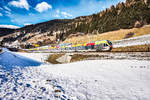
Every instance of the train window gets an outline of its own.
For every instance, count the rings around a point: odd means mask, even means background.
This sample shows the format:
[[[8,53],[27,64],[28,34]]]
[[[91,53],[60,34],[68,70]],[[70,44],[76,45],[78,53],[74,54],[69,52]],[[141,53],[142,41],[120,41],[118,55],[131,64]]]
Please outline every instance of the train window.
[[[88,46],[85,46],[86,51],[88,48]]]
[[[94,49],[94,45],[91,45],[91,49]]]
[[[104,43],[104,47],[107,47],[109,45],[105,44]]]
[[[79,50],[83,49],[81,48],[83,47],[79,46]]]

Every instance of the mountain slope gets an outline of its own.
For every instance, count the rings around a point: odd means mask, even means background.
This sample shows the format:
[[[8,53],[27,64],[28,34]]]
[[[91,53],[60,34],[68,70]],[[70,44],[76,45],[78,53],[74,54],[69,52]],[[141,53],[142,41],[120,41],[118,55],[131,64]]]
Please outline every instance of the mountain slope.
[[[15,29],[5,28],[0,28],[0,37],[5,36],[9,34],[11,34],[15,32]]]
[[[19,40],[20,45],[23,45],[27,43],[33,43],[41,45],[45,45],[49,44],[58,43],[65,40],[69,36],[73,34],[78,34],[78,32],[81,32],[85,34],[101,34],[101,33],[115,30],[122,29],[126,29],[136,27],[141,27],[141,26],[146,24],[150,24],[150,0],[126,0],[126,2],[124,4],[123,2],[116,5],[117,6],[112,6],[109,8],[97,14],[94,14],[90,16],[84,16],[78,17],[74,19],[59,19],[41,23],[33,25],[26,26],[17,30],[16,30],[14,34],[8,37],[5,37],[2,42],[5,43],[9,42],[11,43],[17,40]],[[135,24],[139,23],[138,24],[138,25]]]

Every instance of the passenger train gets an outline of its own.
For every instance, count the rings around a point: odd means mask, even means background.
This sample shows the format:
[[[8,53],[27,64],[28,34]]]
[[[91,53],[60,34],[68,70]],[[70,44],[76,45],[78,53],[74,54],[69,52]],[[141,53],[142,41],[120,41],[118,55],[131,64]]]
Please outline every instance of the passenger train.
[[[103,40],[101,41],[97,41],[88,43],[78,44],[67,43],[65,44],[61,44],[54,46],[50,46],[35,48],[27,50],[33,52],[35,51],[52,52],[71,52],[75,51],[73,52],[84,51],[111,51],[112,49],[112,42],[108,40]]]

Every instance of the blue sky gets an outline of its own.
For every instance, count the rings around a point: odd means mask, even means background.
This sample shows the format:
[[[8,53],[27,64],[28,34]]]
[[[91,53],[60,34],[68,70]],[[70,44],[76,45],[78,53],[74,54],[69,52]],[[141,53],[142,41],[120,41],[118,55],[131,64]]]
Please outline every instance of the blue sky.
[[[22,27],[25,25],[33,24],[50,20],[55,19],[69,19],[74,18],[80,16],[89,15],[91,14],[100,12],[100,11],[110,7],[111,5],[115,5],[120,2],[124,2],[126,0],[0,0],[0,25],[12,25]]]

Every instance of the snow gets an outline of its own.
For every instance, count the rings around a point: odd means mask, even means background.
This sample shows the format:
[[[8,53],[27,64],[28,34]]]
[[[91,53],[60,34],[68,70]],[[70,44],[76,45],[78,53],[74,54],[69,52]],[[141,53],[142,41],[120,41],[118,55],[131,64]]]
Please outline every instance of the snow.
[[[2,53],[0,55],[0,65],[4,68],[8,70],[12,69],[12,68],[17,66],[21,67],[34,66],[38,66],[42,64],[43,63],[30,59],[23,56],[18,55],[7,50],[8,49],[3,49]]]
[[[15,29],[20,28],[20,27],[12,25],[0,25],[0,28],[8,28]]]
[[[130,46],[141,45],[150,44],[150,34],[146,35],[144,35],[140,36],[127,39],[117,40],[113,42],[113,48],[122,47]]]
[[[48,64],[43,64],[39,66],[34,67],[15,68],[11,70],[11,72],[0,68],[0,99],[8,100],[12,99],[23,100],[21,99],[28,100],[34,99],[51,100],[150,100],[150,75],[149,77],[150,70],[150,62],[146,60],[129,60],[91,60],[85,61],[66,64],[60,64],[56,65]],[[35,58],[36,61],[40,61],[40,57],[44,57],[46,58],[48,54],[44,54],[36,53],[38,54],[17,53],[17,55],[25,55],[26,57],[30,55],[30,58]]]
[[[19,53],[15,52],[17,53],[15,54],[22,55],[28,58],[33,59],[40,62],[45,62],[45,61],[49,56],[51,53]]]

